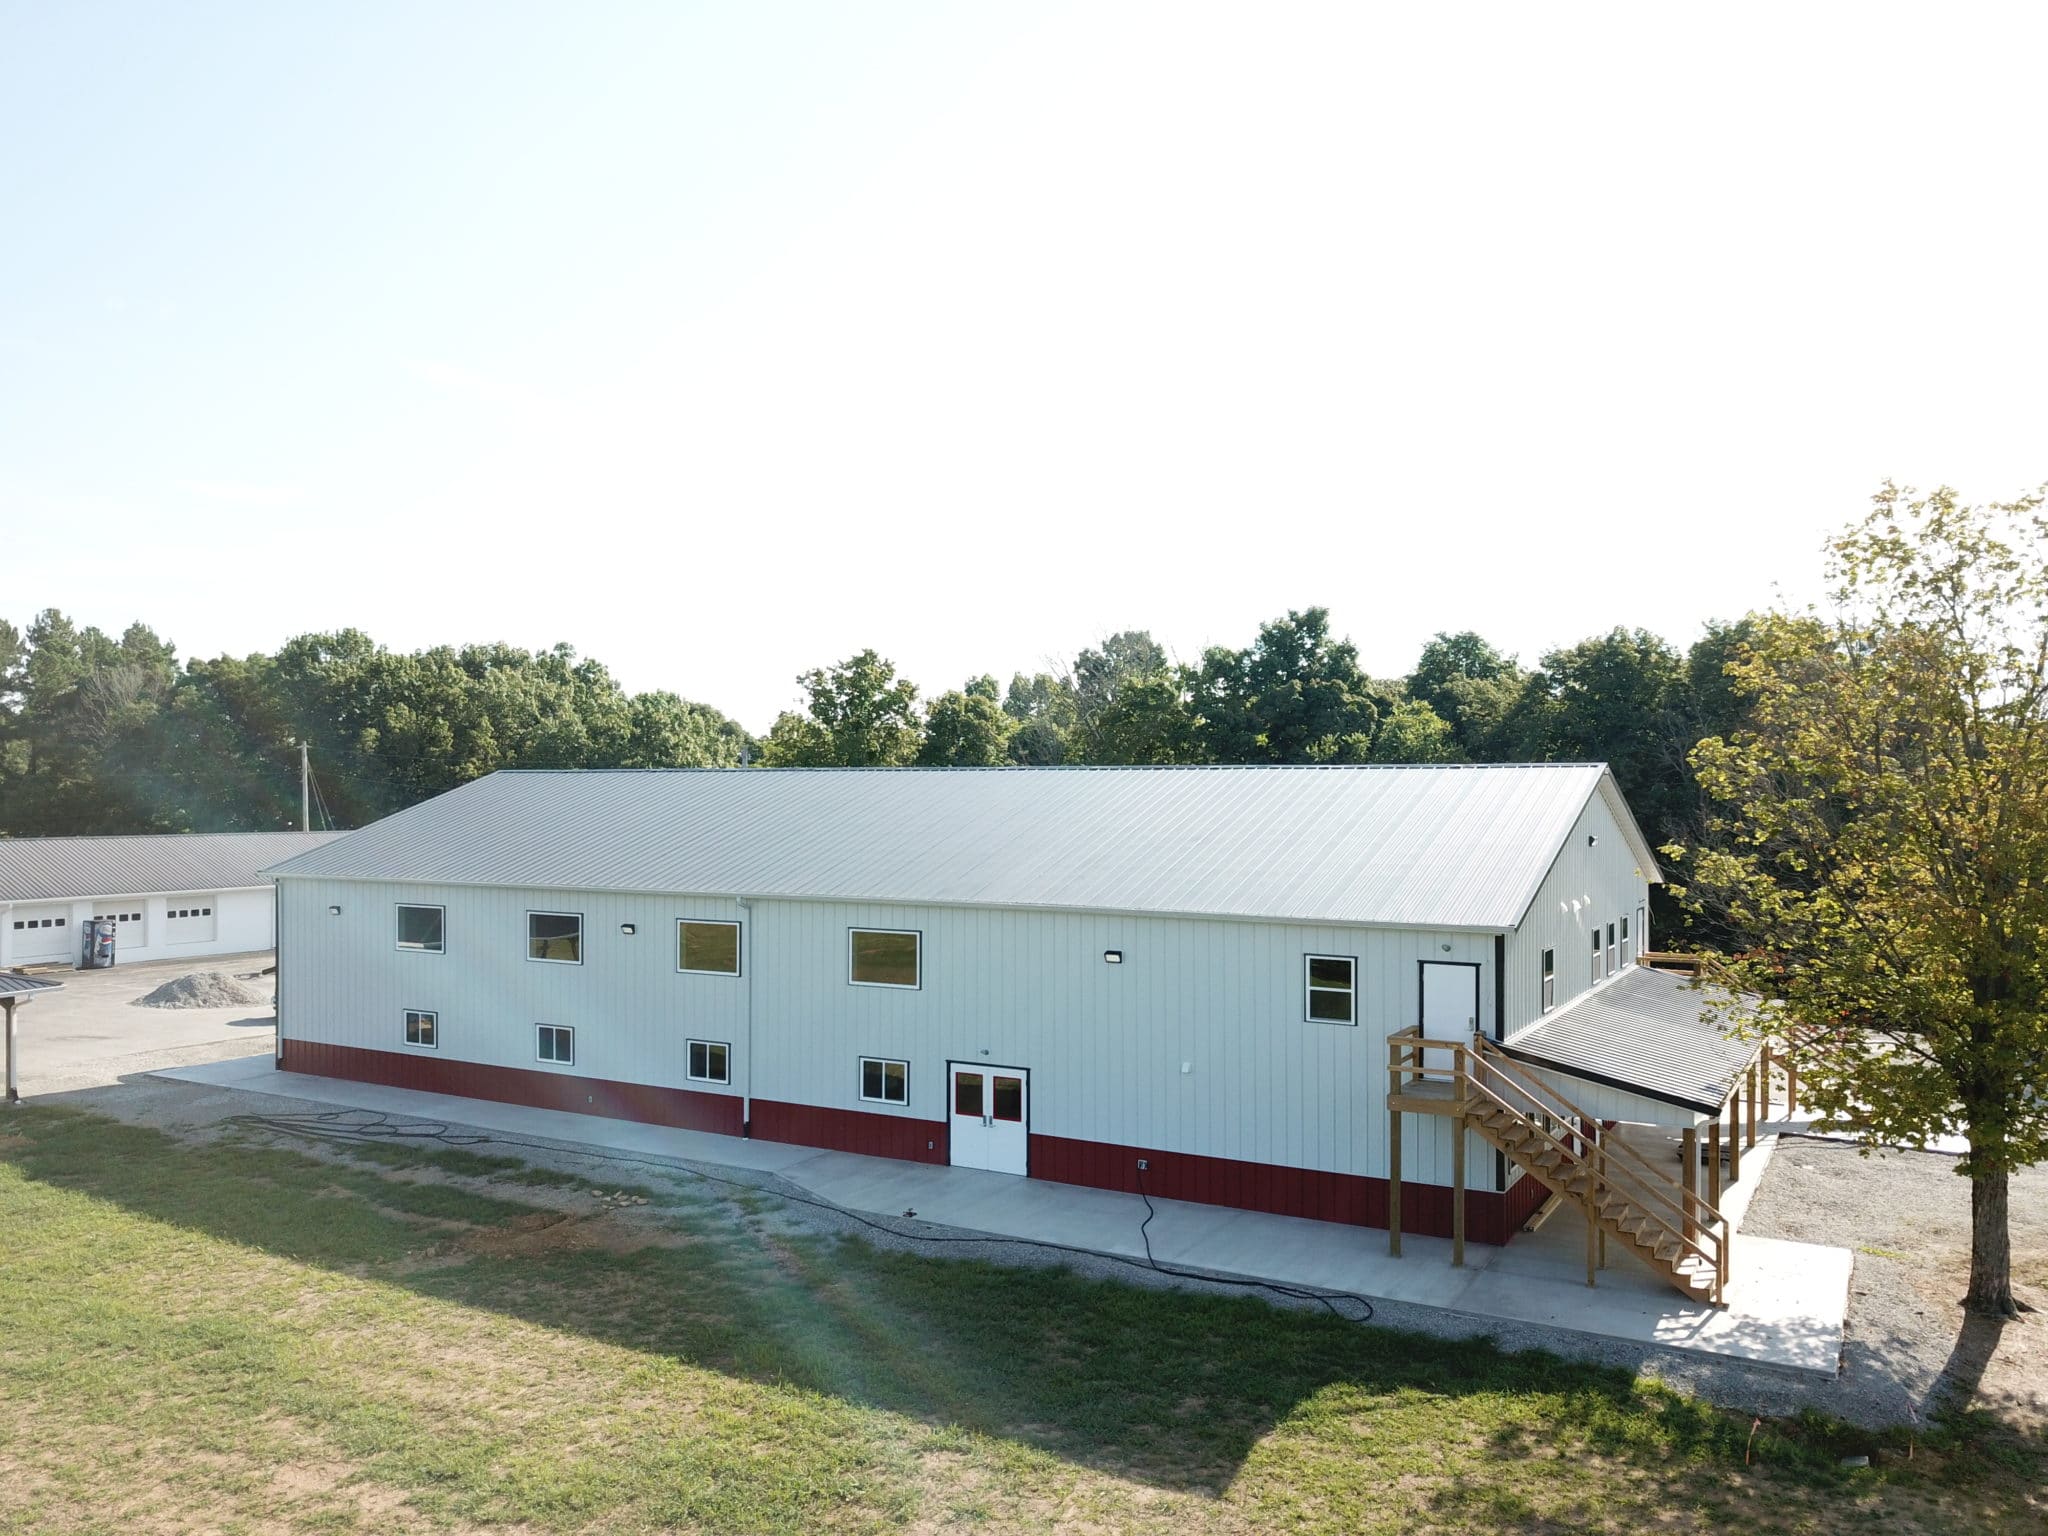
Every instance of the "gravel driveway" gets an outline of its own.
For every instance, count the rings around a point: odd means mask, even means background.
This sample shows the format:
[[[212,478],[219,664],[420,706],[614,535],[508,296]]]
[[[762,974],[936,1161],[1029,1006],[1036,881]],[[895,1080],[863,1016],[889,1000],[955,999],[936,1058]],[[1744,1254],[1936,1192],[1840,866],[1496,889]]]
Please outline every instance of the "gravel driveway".
[[[1923,1419],[1941,1392],[1952,1385],[2015,1422],[2040,1426],[2048,1411],[2048,1309],[2005,1328],[1964,1318],[1958,1303],[1969,1275],[1970,1191],[1950,1155],[1895,1150],[1865,1157],[1851,1144],[1794,1135],[1782,1138],[1743,1226],[1743,1232],[1848,1247],[1854,1254],[1840,1403],[1832,1411],[1871,1422]],[[2015,1283],[2036,1305],[2048,1308],[2048,1167],[2038,1166],[2014,1177],[2009,1190]]]

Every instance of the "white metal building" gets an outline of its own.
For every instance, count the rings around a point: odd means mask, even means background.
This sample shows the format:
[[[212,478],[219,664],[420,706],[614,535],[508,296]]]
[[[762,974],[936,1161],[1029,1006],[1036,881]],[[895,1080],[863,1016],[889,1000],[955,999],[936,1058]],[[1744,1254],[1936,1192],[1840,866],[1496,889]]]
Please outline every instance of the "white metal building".
[[[266,950],[274,941],[274,893],[265,867],[330,842],[337,833],[170,834],[51,838],[0,838],[0,968],[75,964],[83,946],[85,923],[106,918],[116,924],[116,963]]]
[[[1660,873],[1609,772],[1599,764],[1509,766],[499,772],[278,865],[281,1068],[1078,1183],[1384,1226],[1392,1175],[1405,1179],[1404,1225],[1502,1242],[1544,1196],[1480,1126],[1460,1152],[1453,1121],[1389,1113],[1390,1048],[1404,1032],[1529,1047],[1532,1073],[1551,1029],[1587,1000],[1621,993],[1647,937],[1647,893]],[[1609,1088],[1650,1123],[1694,1124],[1702,1115],[1651,1084]],[[1621,1007],[1604,1026],[1626,1039],[1635,1016]]]

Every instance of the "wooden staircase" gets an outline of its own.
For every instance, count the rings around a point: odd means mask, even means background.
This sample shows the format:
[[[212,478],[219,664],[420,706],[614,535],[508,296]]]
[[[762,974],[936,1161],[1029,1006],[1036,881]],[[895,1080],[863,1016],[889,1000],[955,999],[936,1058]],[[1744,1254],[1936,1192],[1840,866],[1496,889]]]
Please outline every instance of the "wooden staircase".
[[[1589,1285],[1613,1241],[1622,1244],[1685,1296],[1717,1306],[1723,1304],[1732,1234],[1728,1220],[1701,1195],[1653,1165],[1545,1081],[1480,1037],[1463,1041],[1425,1040],[1417,1027],[1390,1039],[1390,1106],[1397,1148],[1401,1112],[1447,1115],[1496,1148],[1555,1195],[1577,1206],[1587,1217]],[[1398,1194],[1392,1197],[1396,1251],[1398,1247]]]

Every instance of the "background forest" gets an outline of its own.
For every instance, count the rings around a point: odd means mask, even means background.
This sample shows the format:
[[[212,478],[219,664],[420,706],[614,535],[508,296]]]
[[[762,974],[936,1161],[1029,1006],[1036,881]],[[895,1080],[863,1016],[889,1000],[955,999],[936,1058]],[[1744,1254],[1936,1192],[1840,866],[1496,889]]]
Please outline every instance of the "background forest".
[[[1751,623],[1712,626],[1683,652],[1651,633],[1618,629],[1547,654],[1531,669],[1471,632],[1436,636],[1404,678],[1366,677],[1351,643],[1331,635],[1326,609],[1310,608],[1265,623],[1243,648],[1212,647],[1192,663],[1174,659],[1142,629],[1114,634],[1053,671],[973,679],[928,697],[871,649],[800,676],[804,702],[757,739],[717,709],[667,692],[627,694],[602,664],[563,645],[538,653],[496,644],[395,653],[355,630],[295,637],[272,654],[180,660],[174,645],[140,622],[115,637],[46,609],[23,631],[0,619],[0,835],[273,829],[297,823],[297,741],[309,743],[320,793],[315,825],[357,826],[498,768],[836,765],[840,766],[1604,760],[1612,766],[1654,843],[1696,842],[1705,812],[1687,756],[1696,742],[1734,726],[1742,708],[1724,676]]]

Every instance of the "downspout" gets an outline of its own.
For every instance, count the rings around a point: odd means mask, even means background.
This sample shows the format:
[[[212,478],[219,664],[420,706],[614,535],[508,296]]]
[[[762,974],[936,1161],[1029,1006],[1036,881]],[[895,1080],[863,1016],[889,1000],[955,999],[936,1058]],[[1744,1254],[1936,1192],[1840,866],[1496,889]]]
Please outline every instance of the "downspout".
[[[751,1138],[751,1128],[754,1076],[753,1006],[752,995],[754,972],[752,953],[753,943],[752,905],[750,897],[734,896],[735,905],[740,914],[742,982],[745,1000],[745,1060],[742,1113],[742,1138]]]

